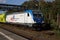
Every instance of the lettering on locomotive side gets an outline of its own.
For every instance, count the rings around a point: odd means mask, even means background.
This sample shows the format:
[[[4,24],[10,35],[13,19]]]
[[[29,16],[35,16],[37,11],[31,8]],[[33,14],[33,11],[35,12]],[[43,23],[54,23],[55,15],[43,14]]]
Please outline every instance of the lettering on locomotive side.
[[[16,21],[20,18],[16,18],[16,16],[14,15],[9,19],[12,21]]]

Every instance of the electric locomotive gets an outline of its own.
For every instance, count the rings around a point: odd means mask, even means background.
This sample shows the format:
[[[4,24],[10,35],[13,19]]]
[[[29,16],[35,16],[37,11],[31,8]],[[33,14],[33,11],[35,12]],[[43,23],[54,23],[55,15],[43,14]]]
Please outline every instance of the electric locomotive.
[[[5,19],[4,24],[5,22],[8,23],[16,24],[23,25],[28,25],[26,26],[36,28],[37,26],[38,30],[40,28],[43,23],[44,25],[44,19],[43,15],[40,11],[32,10],[26,10],[22,12],[18,12],[8,13],[10,14],[6,13],[5,12],[6,16],[5,14],[4,19]],[[1,21],[2,21],[2,20],[1,19]],[[40,27],[38,27],[38,26],[39,26]]]

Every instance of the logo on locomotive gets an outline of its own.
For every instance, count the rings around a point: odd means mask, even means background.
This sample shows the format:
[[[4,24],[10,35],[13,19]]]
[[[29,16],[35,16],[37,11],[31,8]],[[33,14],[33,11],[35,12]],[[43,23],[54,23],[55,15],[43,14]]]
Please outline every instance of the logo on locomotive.
[[[16,21],[20,18],[16,18],[16,16],[14,15],[11,17],[11,21]]]

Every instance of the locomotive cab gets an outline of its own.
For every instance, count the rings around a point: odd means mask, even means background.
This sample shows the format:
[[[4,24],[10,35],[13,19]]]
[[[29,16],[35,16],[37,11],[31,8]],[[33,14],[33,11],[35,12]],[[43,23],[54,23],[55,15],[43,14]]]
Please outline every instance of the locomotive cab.
[[[32,27],[35,26],[42,26],[40,25],[44,24],[44,19],[43,15],[40,11],[34,10],[29,10],[25,11],[27,12],[27,17],[25,17],[27,21],[27,22],[30,26],[31,23]]]
[[[42,30],[41,29],[44,24],[44,19],[43,14],[39,11],[33,11],[33,15],[34,17],[33,18],[36,23],[33,24],[33,27],[38,30]]]
[[[44,19],[43,14],[39,11],[33,11],[33,16],[35,17],[33,17],[35,22],[39,24],[43,24],[44,23]]]

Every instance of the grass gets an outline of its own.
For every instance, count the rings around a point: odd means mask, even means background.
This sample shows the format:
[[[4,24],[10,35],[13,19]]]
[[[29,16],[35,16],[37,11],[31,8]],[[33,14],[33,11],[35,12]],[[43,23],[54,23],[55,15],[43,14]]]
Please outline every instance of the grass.
[[[56,29],[58,30],[54,30],[56,36],[59,37],[60,37],[60,29]]]

